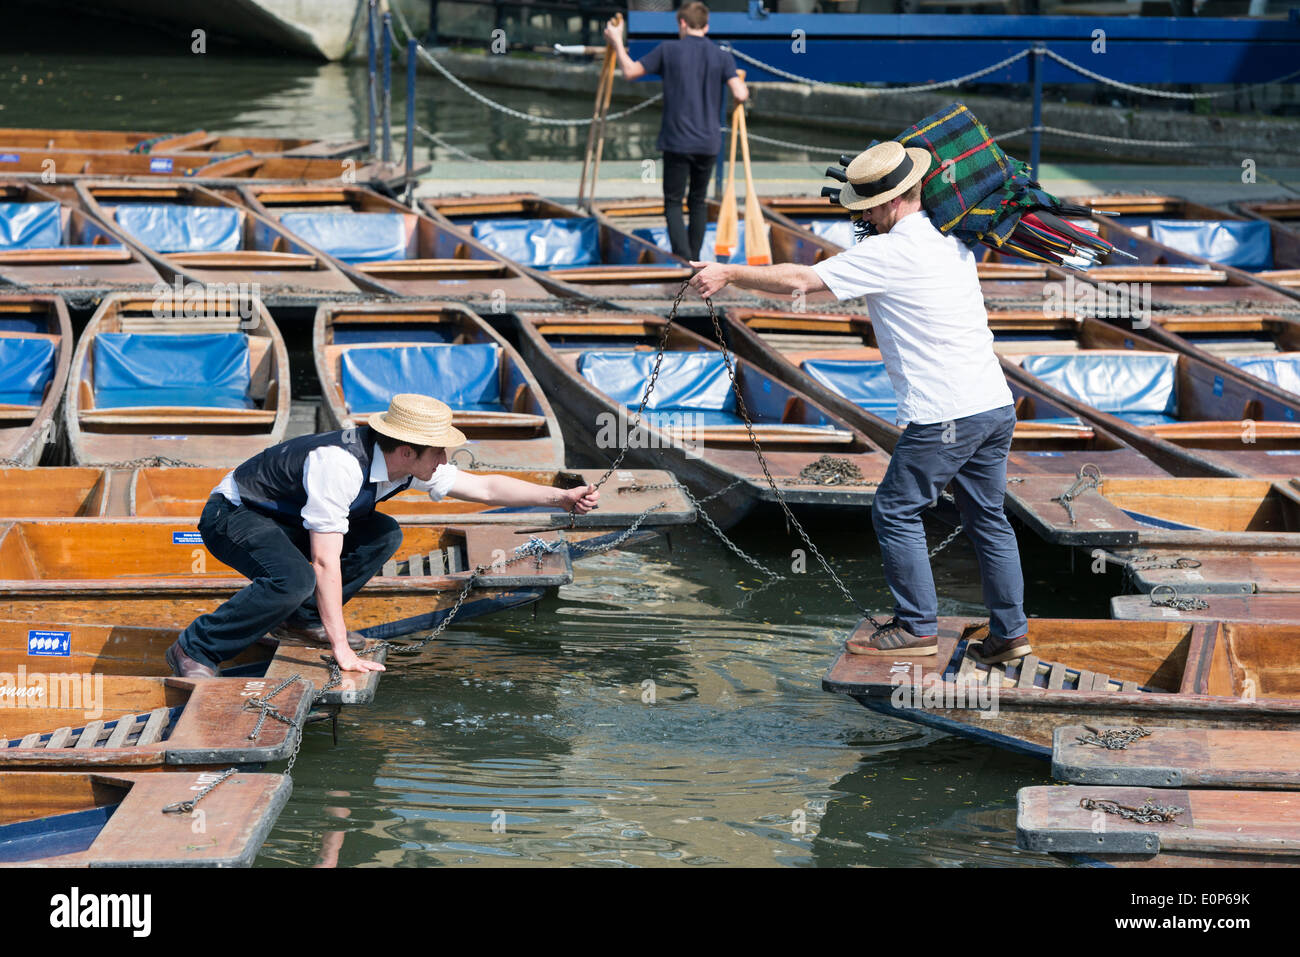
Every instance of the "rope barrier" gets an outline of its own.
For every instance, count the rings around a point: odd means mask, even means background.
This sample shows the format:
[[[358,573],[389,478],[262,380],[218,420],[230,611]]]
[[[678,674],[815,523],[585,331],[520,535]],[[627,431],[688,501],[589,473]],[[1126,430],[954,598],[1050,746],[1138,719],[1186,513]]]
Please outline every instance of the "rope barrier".
[[[1155,97],[1186,100],[1210,99],[1234,94],[1243,90],[1278,84],[1300,75],[1299,69],[1276,79],[1259,83],[1235,86],[1231,89],[1210,93],[1185,93],[1157,90],[1126,83],[1109,78],[1081,66],[1049,49],[1043,48],[1042,52],[1049,58],[1066,67],[1097,82],[1127,91]]]
[[[962,85],[1001,69],[1028,56],[1029,50],[1023,50],[985,68],[948,80],[919,85],[874,89],[855,86],[849,84],[818,80],[793,74],[739,51],[729,44],[724,44],[723,48],[728,50],[735,56],[774,75],[796,82],[812,86],[841,87],[855,90],[866,95],[886,95],[914,93]]]

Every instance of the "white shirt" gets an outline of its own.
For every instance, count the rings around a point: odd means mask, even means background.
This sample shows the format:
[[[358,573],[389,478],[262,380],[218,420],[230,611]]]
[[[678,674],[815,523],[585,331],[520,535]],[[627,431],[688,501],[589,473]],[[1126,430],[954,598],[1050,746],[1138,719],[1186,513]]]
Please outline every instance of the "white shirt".
[[[812,267],[838,300],[865,297],[882,358],[896,394],[898,425],[946,422],[1013,404],[1013,400],[997,358],[972,251],[954,237],[941,234],[923,210],[902,217],[887,233],[869,237],[833,257]]]
[[[307,493],[307,501],[301,512],[304,527],[310,531],[347,533],[349,506],[361,491],[363,480],[360,464],[354,456],[340,446],[323,446],[309,452],[303,464],[303,483]],[[440,501],[448,494],[460,471],[448,462],[435,468],[429,483],[412,476],[409,488],[427,492],[432,500]],[[377,443],[373,447],[369,481],[377,484],[375,495],[377,501],[400,486],[403,482],[389,480],[386,459]],[[212,492],[222,495],[236,507],[242,504],[232,470]]]

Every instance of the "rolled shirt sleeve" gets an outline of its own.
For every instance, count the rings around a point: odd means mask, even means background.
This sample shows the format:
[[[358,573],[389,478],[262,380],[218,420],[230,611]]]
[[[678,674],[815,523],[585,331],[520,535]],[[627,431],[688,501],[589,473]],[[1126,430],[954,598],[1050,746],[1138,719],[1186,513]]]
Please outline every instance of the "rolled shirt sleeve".
[[[436,468],[430,481],[425,482],[415,478],[412,479],[411,488],[427,492],[433,501],[440,501],[448,495],[460,472],[458,467],[450,463],[444,463]]]
[[[335,532],[346,534],[349,529],[349,513],[351,504],[361,491],[363,480],[361,467],[356,458],[341,447],[324,446],[309,452],[303,466],[303,481],[307,496],[307,501],[301,512],[304,529],[324,533]]]

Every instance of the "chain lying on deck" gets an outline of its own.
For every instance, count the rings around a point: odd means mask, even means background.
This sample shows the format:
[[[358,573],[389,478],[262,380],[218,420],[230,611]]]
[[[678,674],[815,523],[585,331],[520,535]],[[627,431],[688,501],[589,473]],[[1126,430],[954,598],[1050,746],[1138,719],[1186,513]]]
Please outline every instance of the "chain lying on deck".
[[[280,712],[270,703],[271,699],[283,691],[291,684],[300,678],[300,674],[296,673],[286,679],[268,693],[260,697],[253,697],[246,701],[242,710],[249,711],[258,711],[259,715],[254,727],[247,736],[247,740],[256,740],[268,718],[272,718],[293,728],[297,727],[297,723]]]
[[[1133,556],[1126,561],[1126,566],[1135,571],[1145,571],[1161,569],[1192,569],[1201,567],[1201,561],[1181,556],[1173,559],[1163,559],[1156,553],[1150,554]]]
[[[1085,798],[1079,801],[1079,808],[1090,811],[1100,811],[1140,823],[1171,823],[1186,810],[1180,806],[1156,804],[1149,799],[1136,808],[1110,800]]]
[[[191,813],[199,802],[215,789],[236,773],[236,767],[227,769],[201,789],[193,798],[168,805],[162,808],[162,813]]]
[[[1073,510],[1073,503],[1077,497],[1090,489],[1100,489],[1104,481],[1099,469],[1095,464],[1086,463],[1079,468],[1075,481],[1065,490],[1051,501],[1060,503],[1069,516],[1071,526],[1076,524],[1076,517]]]
[[[165,456],[156,455],[129,460],[103,463],[96,463],[97,467],[119,469],[149,468],[154,467],[177,468],[196,468],[203,467],[198,464]]]
[[[1152,732],[1139,726],[1122,729],[1110,729],[1100,730],[1092,726],[1084,724],[1084,729],[1089,733],[1075,738],[1079,743],[1096,746],[1108,750],[1126,750],[1129,744],[1146,737],[1150,736]]]
[[[1195,597],[1185,597],[1180,595],[1175,586],[1168,584],[1163,584],[1153,587],[1150,593],[1150,602],[1153,607],[1167,607],[1183,611],[1190,611],[1203,610],[1209,607],[1208,601]],[[1169,598],[1157,597],[1157,592],[1169,591]]]
[[[828,486],[848,485],[859,486],[878,486],[879,482],[867,481],[858,466],[849,460],[824,453],[814,462],[804,467],[800,472],[797,479],[787,481]]]

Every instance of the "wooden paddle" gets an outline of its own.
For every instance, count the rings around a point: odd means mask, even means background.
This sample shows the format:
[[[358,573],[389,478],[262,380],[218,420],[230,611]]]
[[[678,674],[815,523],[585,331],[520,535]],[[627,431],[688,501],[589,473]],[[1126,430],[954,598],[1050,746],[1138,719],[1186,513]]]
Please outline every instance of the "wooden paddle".
[[[746,184],[745,223],[746,261],[752,265],[767,265],[772,263],[771,253],[767,232],[764,226],[764,218],[752,175],[744,110],[740,109],[735,116],[738,121],[740,139]]]
[[[603,150],[605,118],[609,108],[617,65],[617,57],[612,46],[606,43],[595,101],[592,120],[589,130],[578,196],[580,206],[589,210],[594,197],[596,178]],[[622,23],[622,13],[616,13],[612,19],[619,27]],[[589,168],[591,172],[590,196],[588,196],[587,178]]]
[[[735,251],[739,239],[738,222],[738,212],[735,194],[735,172],[738,126],[737,113],[743,111],[743,104],[736,102],[731,110],[729,160],[717,222],[715,244],[715,258],[720,261],[731,256]],[[744,71],[738,70],[736,75],[743,80]]]

